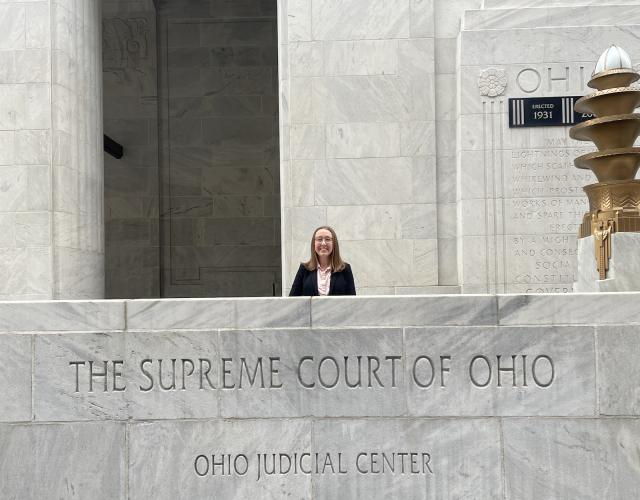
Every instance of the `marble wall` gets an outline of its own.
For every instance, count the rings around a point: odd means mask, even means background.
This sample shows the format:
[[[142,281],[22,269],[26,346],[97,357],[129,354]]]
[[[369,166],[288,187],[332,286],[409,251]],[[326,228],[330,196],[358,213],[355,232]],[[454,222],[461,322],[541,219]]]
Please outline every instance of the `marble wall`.
[[[434,4],[427,0],[402,0],[362,2],[355,0],[287,0],[279,3],[281,150],[283,205],[283,289],[287,292],[299,262],[308,258],[309,241],[316,226],[329,224],[337,230],[345,260],[352,262],[358,292],[366,294],[421,293],[438,284],[438,231],[436,163],[436,126],[434,43]]]
[[[0,404],[0,485],[6,498],[72,497],[111,498],[147,497],[296,498],[501,498],[510,499],[566,498],[628,500],[640,489],[638,454],[640,411],[637,394],[640,377],[636,354],[640,346],[639,293],[607,294],[206,299],[16,302],[0,302],[0,381],[7,395]]]
[[[569,139],[569,126],[524,128],[508,128],[508,98],[552,96],[579,96],[590,92],[586,85],[600,53],[613,42],[629,52],[633,61],[640,60],[636,38],[640,32],[640,11],[637,6],[586,9],[573,7],[524,9],[469,10],[465,16],[465,27],[460,36],[461,53],[459,70],[460,88],[458,159],[458,229],[459,274],[463,292],[515,293],[570,292],[577,277],[577,231],[589,204],[581,186],[597,181],[591,172],[575,169],[573,158],[596,149],[593,144]]]
[[[107,297],[122,298],[160,297],[160,262],[158,206],[159,173],[156,14],[152,0],[103,0],[102,5],[102,22],[104,133],[124,147],[124,156],[119,159],[104,153],[105,177],[104,193],[106,250],[105,275]]]
[[[101,103],[100,12],[98,0],[53,1],[3,2],[0,6],[1,103],[0,130],[0,298],[26,300],[53,298],[101,297],[104,293],[104,247],[102,199],[102,112]]]
[[[158,1],[160,59],[161,127],[161,231],[162,259],[161,290],[162,296],[269,296],[280,293],[280,174],[278,137],[277,46],[276,1],[250,0],[236,2],[220,1],[181,1]]]

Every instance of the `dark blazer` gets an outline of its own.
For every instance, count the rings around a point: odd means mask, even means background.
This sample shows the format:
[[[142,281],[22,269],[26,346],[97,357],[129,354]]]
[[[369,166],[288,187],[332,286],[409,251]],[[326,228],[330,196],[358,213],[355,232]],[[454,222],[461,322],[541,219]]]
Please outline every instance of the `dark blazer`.
[[[317,275],[317,270],[309,271],[301,263],[291,288],[289,296],[318,296]],[[339,295],[356,295],[354,280],[350,265],[346,264],[344,269],[339,272],[331,272],[330,287],[328,295],[332,296]]]

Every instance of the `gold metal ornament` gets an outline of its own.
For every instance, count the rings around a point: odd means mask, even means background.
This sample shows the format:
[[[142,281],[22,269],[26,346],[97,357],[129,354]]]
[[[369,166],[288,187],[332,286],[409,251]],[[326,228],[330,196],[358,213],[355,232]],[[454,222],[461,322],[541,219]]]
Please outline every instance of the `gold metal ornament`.
[[[584,215],[578,238],[594,235],[595,257],[600,280],[606,279],[611,255],[611,236],[617,232],[640,232],[640,180],[634,180],[640,166],[640,148],[632,146],[640,134],[640,114],[632,113],[640,104],[640,89],[629,86],[640,78],[640,74],[628,68],[605,69],[593,75],[588,85],[597,91],[581,98],[575,104],[575,111],[596,115],[591,119],[570,128],[570,137],[577,140],[594,142],[599,151],[577,157],[574,161],[575,167],[592,170],[599,182],[583,187],[589,199],[589,212]]]

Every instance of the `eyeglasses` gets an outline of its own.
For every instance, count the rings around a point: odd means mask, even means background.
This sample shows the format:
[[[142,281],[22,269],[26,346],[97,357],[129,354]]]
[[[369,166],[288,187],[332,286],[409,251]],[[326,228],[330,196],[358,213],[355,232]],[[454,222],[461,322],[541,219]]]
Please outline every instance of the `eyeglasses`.
[[[315,237],[314,239],[316,243],[321,243],[325,242],[327,243],[331,243],[333,242],[333,238],[331,237]]]

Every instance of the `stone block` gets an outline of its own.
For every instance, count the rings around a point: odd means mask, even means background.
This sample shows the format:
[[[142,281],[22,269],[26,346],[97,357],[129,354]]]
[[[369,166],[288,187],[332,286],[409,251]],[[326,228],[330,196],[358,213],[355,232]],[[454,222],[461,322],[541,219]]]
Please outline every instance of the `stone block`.
[[[499,325],[533,325],[592,324],[596,325],[617,324],[634,324],[640,322],[640,312],[636,306],[638,297],[634,294],[622,293],[592,294],[579,294],[575,293],[558,295],[550,294],[522,295],[497,295]]]
[[[0,302],[0,332],[52,332],[75,331],[102,331],[123,330],[125,326],[125,316],[124,301],[48,301],[24,303]]]
[[[405,203],[410,200],[413,192],[411,177],[413,169],[411,159],[404,157],[388,158],[328,159],[325,163],[315,165],[314,177],[316,188],[315,199],[317,205],[358,205],[381,204],[398,204]]]
[[[318,119],[325,123],[374,122],[400,122],[410,119],[413,111],[413,100],[410,77],[401,77],[394,75],[374,75],[370,76],[339,76],[314,79],[312,83],[312,94],[313,104]]]
[[[596,414],[594,329],[585,327],[541,327],[433,328],[406,328],[405,338],[407,394],[409,414],[416,416],[446,416],[451,415],[494,416],[592,416]]]
[[[5,397],[0,409],[0,422],[27,421],[31,419],[31,350],[32,338],[28,335],[16,335],[0,334],[0,372],[0,384],[5,390]]]
[[[488,325],[497,325],[497,301],[495,296],[476,296],[369,297],[354,297],[350,298],[330,297],[311,299],[311,319],[313,327],[385,326]]]
[[[326,158],[394,157],[401,156],[401,127],[396,123],[346,123],[344,124],[331,124],[326,126]],[[411,154],[402,153],[405,157]]]
[[[347,41],[338,41],[324,42],[324,73],[331,76],[346,75],[390,75],[398,73],[398,42],[394,40],[351,40]]]
[[[410,29],[410,33],[411,37],[433,37],[435,33],[434,26],[435,23],[434,0],[411,0],[410,5],[411,12]]]
[[[314,40],[348,40],[369,39],[408,38],[410,33],[410,17],[409,0],[375,0],[365,3],[354,0],[322,0],[317,2],[312,2],[312,32]]]
[[[278,498],[282,496],[296,498],[308,498],[312,496],[311,476],[299,473],[264,475],[264,460],[266,456],[269,471],[273,452],[278,462],[280,453],[298,457],[302,453],[313,451],[311,422],[299,420],[252,420],[184,421],[142,423],[132,425],[129,436],[130,448],[130,495],[134,498],[152,497],[160,500],[184,497],[202,498],[214,495],[221,498]],[[213,462],[219,463],[224,455],[223,461],[230,460],[229,467],[214,466]],[[258,477],[259,464],[260,460],[260,477]]]
[[[404,414],[406,406],[401,369],[402,345],[402,331],[398,329],[335,330],[220,332],[220,357],[234,360],[227,365],[229,373],[224,376],[220,402],[221,416],[229,418],[240,418],[310,416],[396,416]],[[250,353],[265,353],[259,358]],[[240,360],[246,357],[246,367]]]
[[[402,207],[398,205],[366,205],[364,206],[330,206],[326,208],[327,214],[327,224],[335,229],[340,240],[392,239],[398,239],[401,234],[402,222]]]
[[[597,327],[597,333],[599,409],[600,415],[632,415],[636,416],[640,414],[640,368],[637,361],[637,354],[640,347],[640,340],[637,326],[603,326]]]
[[[340,458],[344,473],[313,475],[313,486],[317,498],[330,499],[339,497],[380,499],[389,498],[424,499],[447,498],[489,498],[502,496],[502,483],[499,430],[496,422],[488,419],[466,420],[408,419],[368,420],[332,420],[319,420],[314,423],[314,440],[318,450]]]
[[[86,423],[34,425],[0,425],[0,480],[3,498],[66,498],[125,499],[125,455],[125,425],[108,422],[100,423]]]
[[[502,421],[502,436],[504,447],[505,499],[575,498],[599,500],[603,498],[633,498],[640,485],[640,477],[637,466],[637,444],[640,433],[640,422],[636,419],[508,419]]]
[[[310,326],[310,306],[308,298],[242,298],[231,300],[226,299],[136,300],[127,302],[127,328],[131,330],[189,330],[200,329],[209,330],[221,328],[245,328],[306,327]]]

